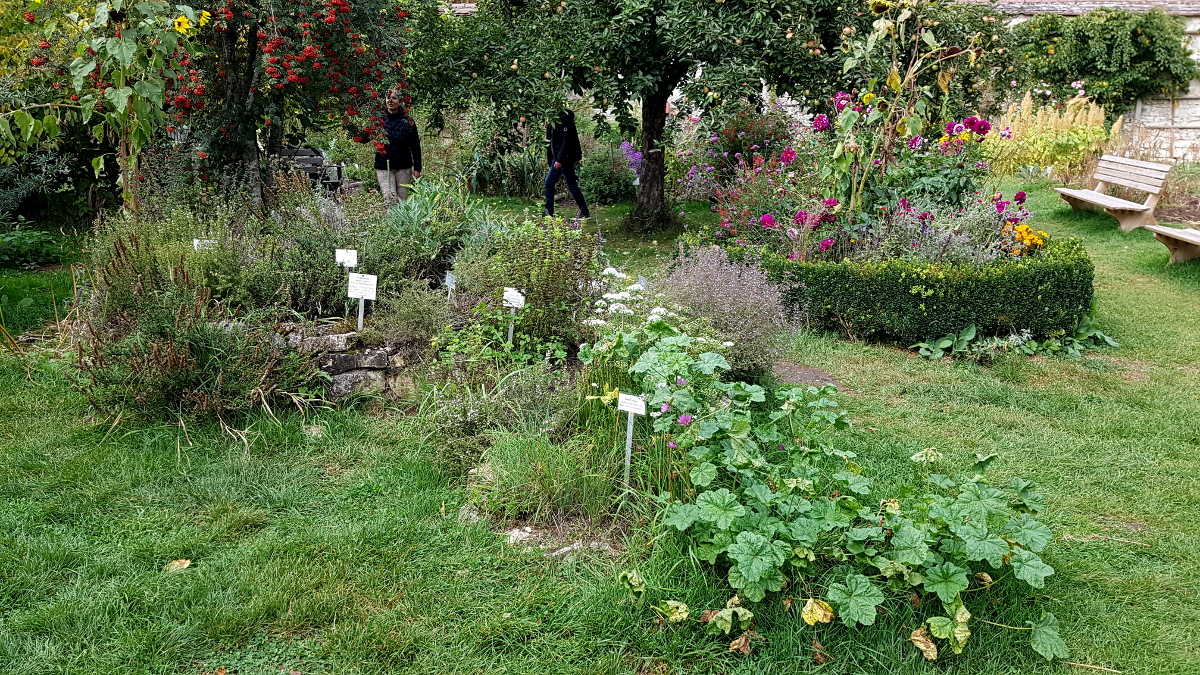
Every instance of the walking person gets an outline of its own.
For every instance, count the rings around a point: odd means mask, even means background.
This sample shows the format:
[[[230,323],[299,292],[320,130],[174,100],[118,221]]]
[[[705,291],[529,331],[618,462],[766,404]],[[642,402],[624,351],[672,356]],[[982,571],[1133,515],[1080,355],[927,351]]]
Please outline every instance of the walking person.
[[[420,140],[416,125],[401,105],[403,95],[401,91],[393,88],[386,93],[386,112],[382,122],[389,143],[376,153],[375,166],[381,193],[387,201],[406,200],[408,195],[407,186],[412,184],[413,180],[420,177],[422,168],[422,160]]]
[[[545,215],[553,217],[555,190],[559,177],[563,178],[569,191],[579,208],[576,218],[589,219],[591,215],[583,195],[579,187],[574,165],[582,159],[582,151],[575,123],[575,116],[572,110],[566,109],[560,112],[556,121],[547,126],[547,139],[548,143],[547,156],[550,167],[545,182]]]

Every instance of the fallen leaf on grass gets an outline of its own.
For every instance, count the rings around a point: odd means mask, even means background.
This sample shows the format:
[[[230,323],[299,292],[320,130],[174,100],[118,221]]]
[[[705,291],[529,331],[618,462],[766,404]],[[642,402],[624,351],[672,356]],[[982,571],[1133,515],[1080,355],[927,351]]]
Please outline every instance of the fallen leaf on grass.
[[[806,624],[813,625],[818,622],[825,623],[830,623],[834,617],[834,613],[832,608],[828,603],[816,598],[810,598],[806,602],[802,609],[801,613],[802,617]]]
[[[812,645],[814,652],[814,661],[818,664],[824,664],[832,658],[825,651],[825,649],[818,640],[814,639]]]
[[[910,602],[914,608],[920,607],[922,603],[921,595],[914,591],[910,598]]]
[[[790,611],[796,599],[795,597],[790,596],[782,599],[781,601],[786,613],[786,611]]]
[[[710,622],[715,615],[718,614],[719,610],[711,609],[703,610],[703,611],[698,620],[702,623],[706,623]]]
[[[745,655],[749,655],[751,651],[750,641],[751,637],[751,631],[747,631],[730,643],[729,651],[732,652],[739,651]]]
[[[733,608],[742,606],[742,602],[741,598],[737,595],[736,595],[726,602],[725,608]]]
[[[191,565],[191,559],[178,559],[172,561],[165,566],[164,571],[169,572],[177,572],[187,568]]]
[[[993,583],[993,580],[990,574],[982,572],[974,575],[975,580],[982,586],[987,586]]]
[[[932,641],[925,628],[923,626],[911,633],[910,640],[921,652],[928,661],[936,661],[938,654],[936,645]]]

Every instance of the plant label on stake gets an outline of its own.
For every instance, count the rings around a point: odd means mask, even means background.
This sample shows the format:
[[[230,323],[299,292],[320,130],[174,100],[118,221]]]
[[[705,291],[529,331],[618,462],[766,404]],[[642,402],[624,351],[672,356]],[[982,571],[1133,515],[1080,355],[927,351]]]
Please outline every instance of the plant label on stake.
[[[377,279],[376,275],[350,273],[348,284],[348,298],[359,298],[358,319],[358,330],[363,331],[364,308],[365,300],[376,300]]]
[[[456,288],[457,278],[452,272],[446,272],[444,280],[444,284],[448,290],[448,301],[452,300],[453,292]]]
[[[649,285],[646,277],[639,275],[638,280],[638,284],[643,291],[648,290]]]
[[[335,249],[335,259],[338,265],[349,268],[357,266],[357,250],[353,249]]]
[[[624,483],[628,488],[630,476],[634,421],[634,415],[646,415],[646,401],[641,397],[637,395],[620,393],[618,397],[618,410],[628,412],[625,455],[624,478]]]
[[[515,316],[516,309],[525,307],[525,298],[523,294],[520,290],[505,286],[502,301],[503,306],[510,308],[511,317],[508,332],[508,343],[512,345],[513,339]]]

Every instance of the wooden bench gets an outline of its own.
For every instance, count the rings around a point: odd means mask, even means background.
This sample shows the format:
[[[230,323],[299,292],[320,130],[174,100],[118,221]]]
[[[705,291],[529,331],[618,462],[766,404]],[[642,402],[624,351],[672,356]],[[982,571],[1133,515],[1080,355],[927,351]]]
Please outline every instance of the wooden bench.
[[[1155,238],[1166,245],[1171,254],[1168,264],[1183,262],[1200,257],[1200,230],[1188,228],[1178,229],[1155,225],[1148,225],[1144,227],[1154,233]]]
[[[310,148],[285,148],[280,151],[278,158],[282,167],[290,168],[307,173],[314,182],[318,182],[327,189],[335,191],[341,187],[344,182],[341,165],[328,163],[319,152]],[[336,177],[330,177],[330,170],[335,170]]]
[[[1157,224],[1154,213],[1167,174],[1172,166],[1109,155],[1103,155],[1093,177],[1097,182],[1095,190],[1078,190],[1063,188],[1055,188],[1062,198],[1076,209],[1088,209],[1099,207],[1118,220],[1123,231],[1129,231],[1138,227]],[[1112,183],[1149,193],[1146,203],[1140,204],[1111,196],[1105,193]]]

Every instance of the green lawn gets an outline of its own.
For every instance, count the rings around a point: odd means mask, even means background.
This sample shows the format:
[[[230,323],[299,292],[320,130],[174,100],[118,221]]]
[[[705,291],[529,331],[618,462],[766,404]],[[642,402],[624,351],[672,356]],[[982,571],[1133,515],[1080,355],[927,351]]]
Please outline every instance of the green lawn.
[[[305,421],[325,428],[321,439],[306,433],[295,415],[252,419],[245,444],[210,426],[135,426],[91,418],[85,402],[69,388],[61,361],[41,361],[32,385],[15,359],[0,359],[0,674],[88,672],[185,673],[279,673],[281,667],[308,673],[938,673],[987,674],[1100,672],[1063,664],[1046,665],[1018,632],[976,623],[965,653],[928,665],[907,641],[915,613],[903,598],[889,603],[874,627],[849,631],[837,623],[810,628],[770,600],[755,609],[762,640],[746,658],[695,624],[658,627],[648,609],[633,607],[615,580],[618,571],[636,566],[652,585],[651,600],[680,599],[695,609],[721,606],[730,595],[719,578],[649,526],[638,507],[626,511],[633,526],[611,536],[619,555],[592,553],[564,562],[509,546],[485,524],[459,525],[456,514],[465,497],[461,479],[438,472],[427,432],[400,411],[325,410]],[[919,360],[909,352],[809,332],[796,337],[795,357],[838,376],[855,426],[841,441],[884,486],[918,477],[909,455],[934,444],[947,455],[946,471],[962,470],[975,452],[999,452],[993,472],[1036,480],[1051,504],[1044,519],[1058,535],[1044,557],[1057,569],[1042,592],[1022,595],[1000,584],[976,619],[1019,626],[1049,608],[1059,619],[1074,662],[1145,674],[1200,672],[1200,299],[1200,262],[1166,268],[1166,249],[1146,232],[1121,233],[1106,215],[1074,215],[1056,205],[1052,191],[1031,190],[1038,225],[1055,236],[1081,236],[1094,257],[1101,326],[1122,345],[1085,359],[1012,359],[990,367]],[[640,274],[655,270],[672,245],[619,237],[608,229],[620,211],[598,209],[610,259]],[[813,638],[833,656],[823,667],[813,663]],[[187,558],[191,568],[165,573],[167,562]]]

